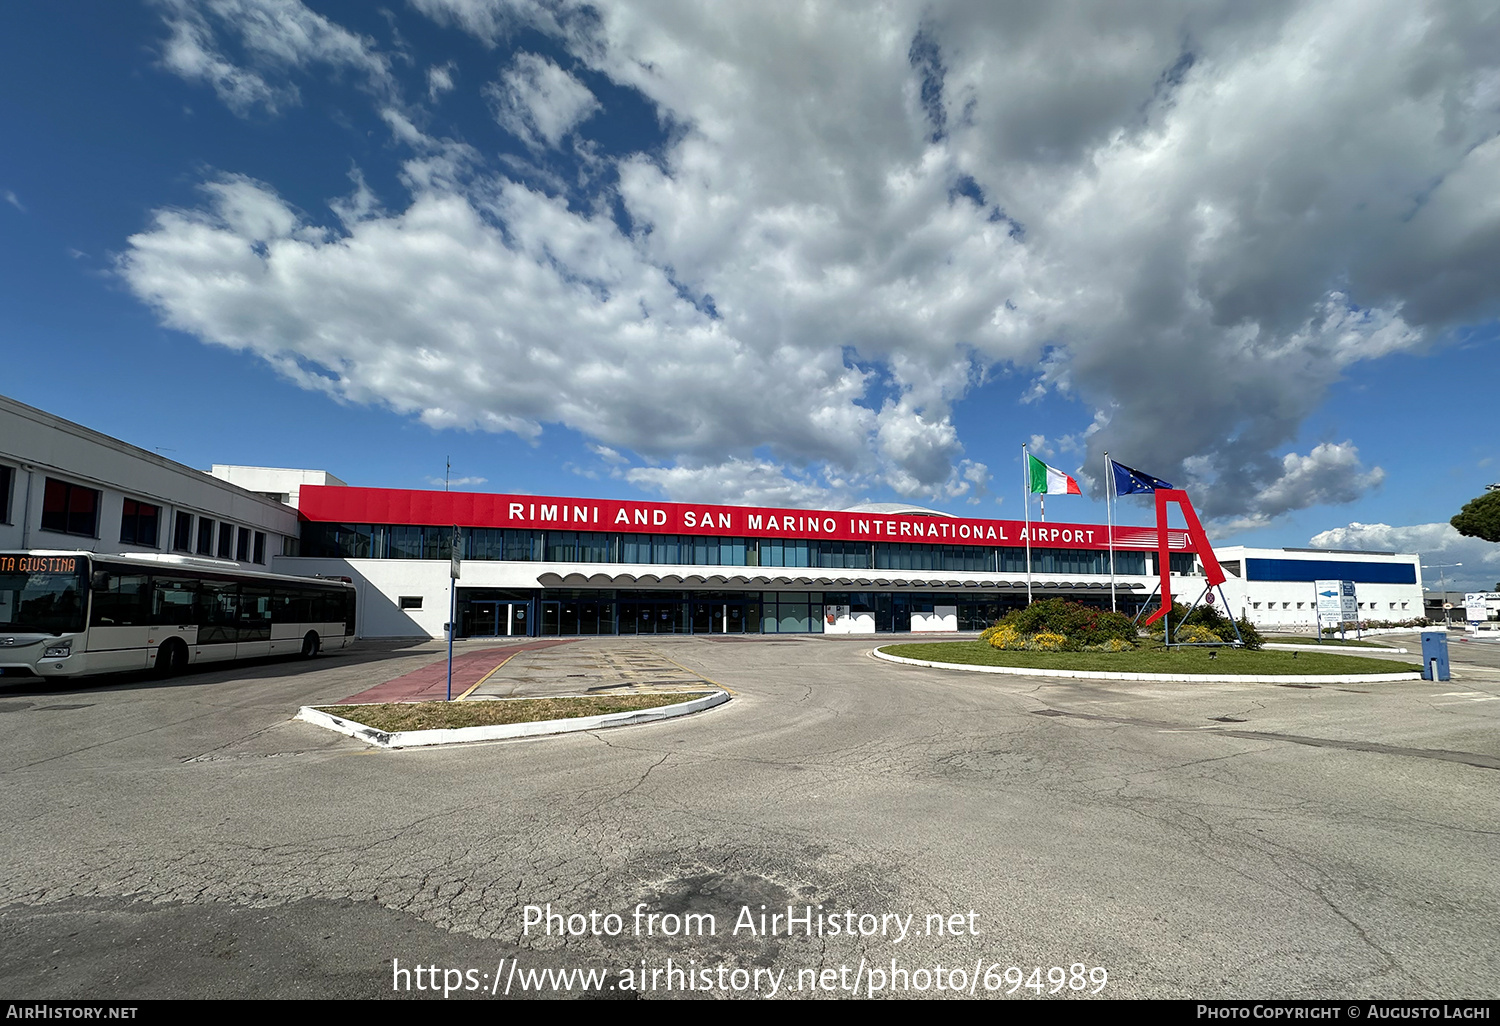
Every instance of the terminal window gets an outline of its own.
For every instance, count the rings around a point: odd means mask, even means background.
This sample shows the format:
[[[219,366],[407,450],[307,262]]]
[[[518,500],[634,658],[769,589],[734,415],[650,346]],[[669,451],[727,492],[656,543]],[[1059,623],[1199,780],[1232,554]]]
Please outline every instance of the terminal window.
[[[97,533],[100,492],[96,490],[54,479],[48,478],[46,482],[41,527],[47,531],[89,537],[95,537]]]
[[[234,525],[222,521],[219,526],[219,533],[217,553],[219,559],[233,559]]]
[[[215,522],[210,517],[199,517],[197,553],[206,556],[211,556],[213,552],[213,543]]]
[[[158,543],[158,525],[161,509],[157,506],[128,498],[124,500],[123,507],[120,538],[121,542],[156,548]]]
[[[175,521],[173,543],[173,550],[183,552],[191,552],[192,542],[193,514],[179,511],[175,514]]]
[[[11,498],[15,473],[14,469],[8,466],[0,465],[0,523],[11,523],[10,513],[11,507]]]
[[[407,610],[422,610],[423,600],[422,596],[399,596],[399,608],[404,611]]]

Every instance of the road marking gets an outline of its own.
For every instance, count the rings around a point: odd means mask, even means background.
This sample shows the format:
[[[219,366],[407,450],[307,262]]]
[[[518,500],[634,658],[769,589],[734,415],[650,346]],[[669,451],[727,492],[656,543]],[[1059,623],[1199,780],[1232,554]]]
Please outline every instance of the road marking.
[[[517,649],[509,654],[497,665],[472,686],[455,699],[455,701],[463,701],[478,688],[485,683],[514,656],[526,649]]]
[[[688,673],[715,686],[720,688],[731,695],[737,695],[737,692],[715,680],[688,668],[675,660],[663,655],[662,658]]]

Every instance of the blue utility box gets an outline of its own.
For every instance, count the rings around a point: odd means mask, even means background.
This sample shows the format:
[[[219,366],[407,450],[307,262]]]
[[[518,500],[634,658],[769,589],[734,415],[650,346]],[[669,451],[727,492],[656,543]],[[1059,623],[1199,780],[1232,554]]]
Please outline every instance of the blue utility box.
[[[1443,632],[1421,632],[1422,654],[1422,679],[1445,681],[1450,679],[1447,634]]]

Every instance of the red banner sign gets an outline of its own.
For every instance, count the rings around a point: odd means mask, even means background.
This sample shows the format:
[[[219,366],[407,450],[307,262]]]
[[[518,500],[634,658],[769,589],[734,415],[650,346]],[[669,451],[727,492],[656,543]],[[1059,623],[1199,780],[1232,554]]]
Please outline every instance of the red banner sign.
[[[766,538],[851,540],[908,543],[1023,547],[1028,541],[1024,522],[960,517],[899,515],[542,496],[305,485],[300,490],[300,516],[307,521],[332,523],[420,525]],[[1105,549],[1110,545],[1104,524],[1032,523],[1030,542],[1033,547]],[[1115,526],[1115,547],[1149,551],[1157,547],[1156,528]],[[1190,552],[1187,531],[1168,531],[1170,548]]]

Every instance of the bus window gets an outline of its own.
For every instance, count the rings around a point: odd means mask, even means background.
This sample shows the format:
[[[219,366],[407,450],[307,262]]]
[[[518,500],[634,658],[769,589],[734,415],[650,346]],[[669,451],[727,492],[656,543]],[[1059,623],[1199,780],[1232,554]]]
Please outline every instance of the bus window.
[[[106,588],[94,589],[91,619],[91,626],[131,626],[144,625],[149,623],[148,578],[143,575],[110,575]]]
[[[192,625],[198,622],[197,604],[198,586],[197,581],[172,578],[157,577],[152,579],[151,602],[151,622],[156,625]]]

